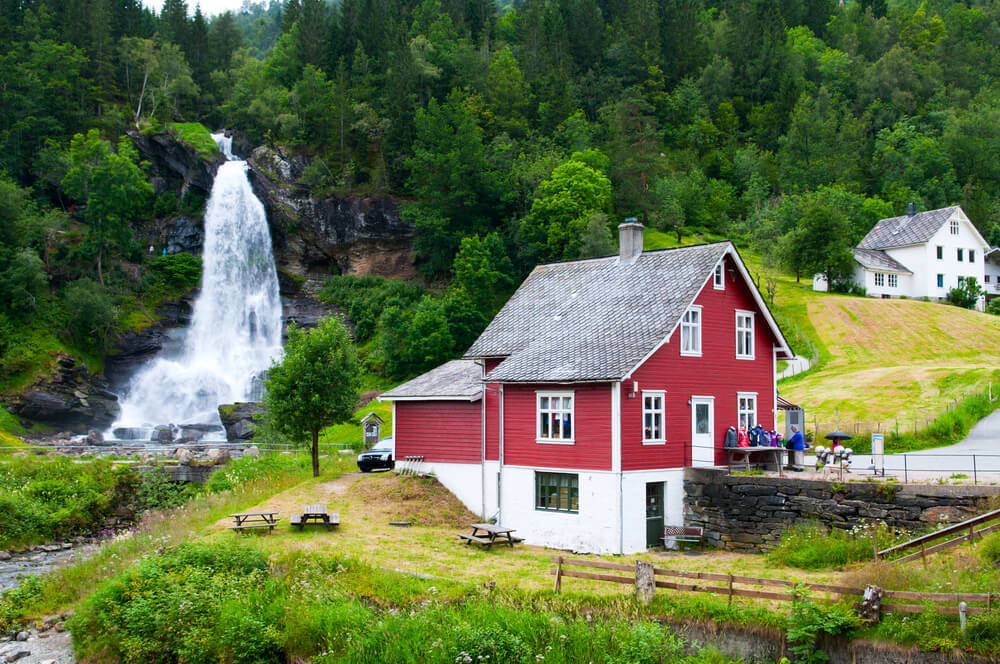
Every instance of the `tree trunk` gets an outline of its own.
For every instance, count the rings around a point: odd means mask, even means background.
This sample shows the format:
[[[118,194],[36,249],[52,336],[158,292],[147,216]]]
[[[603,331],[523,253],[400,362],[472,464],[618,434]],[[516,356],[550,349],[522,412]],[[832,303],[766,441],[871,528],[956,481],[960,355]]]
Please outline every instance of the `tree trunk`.
[[[102,258],[103,248],[99,248],[97,256],[97,271],[99,279],[99,282],[103,288],[105,285],[103,278],[102,267]]]
[[[313,476],[318,478],[319,474],[319,451],[318,446],[319,428],[312,428],[312,445],[311,452]]]

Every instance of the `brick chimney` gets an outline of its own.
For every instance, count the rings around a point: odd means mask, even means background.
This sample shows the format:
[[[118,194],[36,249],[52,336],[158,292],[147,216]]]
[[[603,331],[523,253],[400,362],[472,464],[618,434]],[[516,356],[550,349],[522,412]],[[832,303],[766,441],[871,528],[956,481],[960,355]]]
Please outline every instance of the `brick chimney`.
[[[625,219],[625,223],[618,225],[620,245],[620,262],[627,263],[632,263],[641,255],[643,246],[643,233],[644,227],[635,217]]]

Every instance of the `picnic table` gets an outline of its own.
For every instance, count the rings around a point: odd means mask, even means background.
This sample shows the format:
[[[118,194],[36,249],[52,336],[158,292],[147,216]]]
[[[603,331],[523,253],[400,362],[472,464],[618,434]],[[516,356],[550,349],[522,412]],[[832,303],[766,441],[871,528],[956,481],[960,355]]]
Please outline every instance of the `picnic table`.
[[[757,446],[751,447],[724,448],[727,454],[727,459],[730,475],[732,472],[734,463],[744,463],[748,473],[750,469],[750,460],[752,455],[757,454],[765,456],[772,455],[776,470],[780,470],[782,455],[786,450],[781,447]]]
[[[297,527],[301,531],[308,522],[312,521],[316,523],[325,525],[328,531],[332,531],[333,527],[339,525],[339,512],[330,513],[325,505],[321,504],[305,505],[301,514],[293,514],[290,520],[290,524]]]
[[[473,542],[484,545],[487,550],[494,544],[508,544],[512,549],[514,543],[522,540],[511,535],[515,530],[498,525],[486,523],[475,523],[471,525],[472,530],[471,534],[460,533],[459,537],[465,540],[467,545]]]
[[[235,526],[230,528],[235,532],[248,532],[254,529],[264,528],[268,528],[268,532],[272,532],[279,519],[276,512],[272,511],[259,511],[257,512],[245,512],[230,514],[229,516],[235,519]]]

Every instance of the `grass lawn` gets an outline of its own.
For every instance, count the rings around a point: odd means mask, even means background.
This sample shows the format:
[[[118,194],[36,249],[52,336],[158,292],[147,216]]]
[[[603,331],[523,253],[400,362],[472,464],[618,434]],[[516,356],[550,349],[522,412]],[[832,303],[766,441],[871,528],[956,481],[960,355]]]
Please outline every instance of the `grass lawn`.
[[[392,404],[388,402],[380,402],[376,399],[357,411],[351,421],[329,427],[320,433],[320,445],[359,450],[363,449],[363,434],[360,422],[367,414],[374,412],[385,422],[381,427],[381,438],[392,436]]]

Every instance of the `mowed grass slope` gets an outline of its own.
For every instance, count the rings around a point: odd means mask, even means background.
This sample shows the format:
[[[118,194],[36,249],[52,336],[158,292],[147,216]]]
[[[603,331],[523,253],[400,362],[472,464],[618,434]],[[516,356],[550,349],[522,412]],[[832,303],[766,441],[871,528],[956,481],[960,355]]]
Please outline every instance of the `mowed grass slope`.
[[[1000,317],[938,303],[895,299],[889,300],[816,293],[804,282],[798,285],[789,279],[781,279],[777,299],[778,311],[788,308],[808,320],[809,334],[819,341],[821,359],[825,359],[818,370],[780,382],[779,389],[783,396],[804,406],[810,423],[814,416],[831,423],[839,406],[841,423],[846,426],[858,419],[893,426],[898,417],[901,428],[911,428],[914,418],[922,429],[925,420],[935,418],[956,400],[986,390],[990,380],[997,381],[996,368],[1000,366]]]

